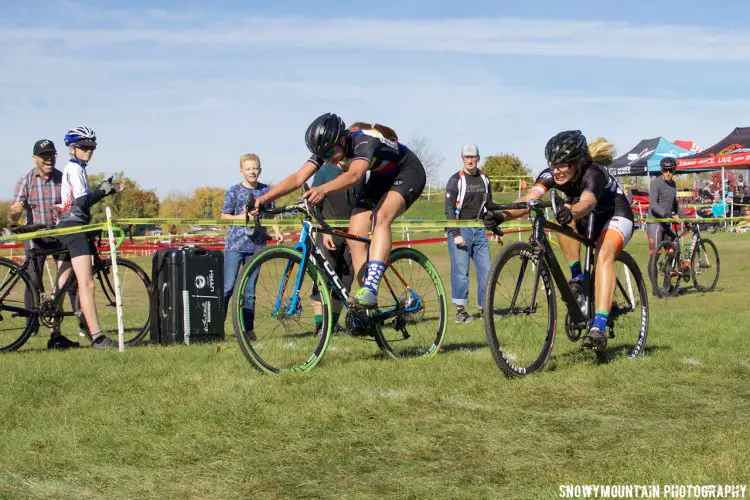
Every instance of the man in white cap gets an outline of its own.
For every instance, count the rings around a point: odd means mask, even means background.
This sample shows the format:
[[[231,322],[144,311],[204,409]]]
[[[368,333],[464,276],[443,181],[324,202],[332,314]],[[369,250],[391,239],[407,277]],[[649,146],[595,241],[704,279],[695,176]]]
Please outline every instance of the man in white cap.
[[[469,270],[470,260],[473,260],[477,277],[477,290],[478,308],[481,316],[484,302],[484,291],[490,265],[490,255],[489,244],[484,227],[470,228],[446,227],[451,266],[451,278],[452,300],[457,309],[455,323],[468,323],[474,319],[467,311],[469,286]],[[461,152],[463,168],[449,179],[446,189],[446,197],[445,214],[448,219],[459,220],[479,220],[484,215],[486,202],[491,200],[491,191],[488,176],[478,168],[480,157],[478,147],[474,144],[463,145]]]

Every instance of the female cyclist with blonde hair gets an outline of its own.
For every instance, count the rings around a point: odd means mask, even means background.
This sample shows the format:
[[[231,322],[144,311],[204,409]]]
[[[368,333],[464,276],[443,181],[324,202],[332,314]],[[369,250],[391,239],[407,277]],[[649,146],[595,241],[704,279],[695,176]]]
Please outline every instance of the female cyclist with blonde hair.
[[[549,167],[540,173],[532,187],[516,201],[523,202],[541,198],[549,189],[554,188],[566,194],[571,201],[559,210],[556,216],[558,224],[572,227],[580,234],[587,233],[582,220],[596,208],[593,237],[596,241],[596,267],[597,285],[595,291],[595,316],[592,326],[583,339],[583,346],[598,349],[606,347],[607,321],[615,291],[615,259],[631,238],[633,230],[633,212],[622,188],[605,167],[611,163],[615,153],[614,147],[604,139],[599,138],[589,144],[580,130],[563,131],[549,139],[545,149],[545,156]],[[560,246],[571,271],[571,287],[578,298],[582,290],[582,273],[580,261],[580,242],[558,234]],[[485,226],[489,229],[496,228],[500,223],[526,215],[524,210],[510,210],[496,215],[490,211],[485,215]]]
[[[286,178],[256,201],[256,209],[299,188],[318,171],[324,162],[345,167],[345,171],[333,180],[309,190],[303,195],[309,203],[314,205],[323,201],[327,194],[349,188],[357,184],[369,170],[370,174],[361,194],[357,197],[350,221],[349,233],[363,236],[367,235],[374,219],[373,234],[369,248],[369,259],[364,282],[356,295],[349,295],[349,302],[352,307],[371,308],[377,307],[377,289],[386,267],[385,263],[391,250],[391,222],[403,213],[420,197],[426,182],[425,171],[418,157],[404,145],[400,143],[394,130],[383,125],[357,122],[347,128],[340,117],[329,112],[315,119],[307,129],[305,137],[306,144],[312,155],[299,170]],[[348,240],[351,252],[354,270],[357,277],[365,263],[368,251],[366,243]]]

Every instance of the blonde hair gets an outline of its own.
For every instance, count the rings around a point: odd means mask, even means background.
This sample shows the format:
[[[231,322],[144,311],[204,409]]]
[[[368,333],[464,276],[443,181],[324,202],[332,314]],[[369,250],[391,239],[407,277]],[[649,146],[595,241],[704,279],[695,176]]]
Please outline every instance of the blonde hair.
[[[616,154],[616,150],[615,146],[604,138],[599,137],[588,143],[588,151],[592,161],[605,166],[611,165]]]
[[[377,123],[355,122],[347,129],[349,133],[354,132],[361,130],[376,130],[382,134],[386,139],[393,141],[398,141],[398,137],[395,131],[389,127]]]
[[[240,168],[242,168],[243,163],[247,161],[252,161],[257,163],[259,168],[261,167],[261,163],[260,159],[258,155],[253,153],[249,153],[241,156],[240,159],[239,164],[240,162]]]

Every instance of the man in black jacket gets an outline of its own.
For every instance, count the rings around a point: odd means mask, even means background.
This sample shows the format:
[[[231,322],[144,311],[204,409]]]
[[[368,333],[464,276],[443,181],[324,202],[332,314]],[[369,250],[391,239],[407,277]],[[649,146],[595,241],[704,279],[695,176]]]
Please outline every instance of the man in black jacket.
[[[466,310],[468,303],[469,281],[469,263],[473,259],[477,278],[477,286],[478,308],[481,316],[484,300],[484,291],[490,265],[490,256],[489,243],[484,228],[456,228],[446,227],[447,238],[451,264],[451,277],[452,299],[457,308],[455,323],[468,323],[473,319]],[[461,220],[474,220],[481,219],[485,211],[485,202],[492,199],[489,178],[477,167],[480,157],[477,145],[469,144],[462,148],[461,156],[464,167],[449,179],[446,189],[446,197],[445,214],[448,219]]]

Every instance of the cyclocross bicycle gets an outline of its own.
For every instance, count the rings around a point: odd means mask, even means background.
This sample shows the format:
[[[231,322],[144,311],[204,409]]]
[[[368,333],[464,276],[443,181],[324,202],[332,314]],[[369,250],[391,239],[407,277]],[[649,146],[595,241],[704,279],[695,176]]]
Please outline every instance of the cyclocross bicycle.
[[[42,270],[36,268],[36,255],[59,256],[68,250],[44,251],[34,248],[32,239],[29,259],[20,264],[5,258],[0,258],[0,351],[14,351],[24,345],[32,334],[36,333],[40,326],[51,327],[66,317],[75,316],[78,320],[77,326],[85,335],[90,335],[83,317],[75,288],[75,275],[71,270],[70,275],[62,287],[47,295],[44,289],[44,283],[40,280],[41,290],[32,281],[29,274],[29,266],[40,275]],[[150,327],[150,281],[147,275],[135,262],[118,257],[117,261],[121,290],[121,296],[124,312],[123,319],[126,345],[135,345],[145,337]],[[94,249],[92,271],[97,283],[95,301],[103,334],[117,335],[116,301],[111,257],[104,258],[99,254],[95,240],[102,233],[94,232],[88,234]],[[47,229],[44,225],[12,226],[11,231],[17,234]],[[72,301],[72,310],[64,311],[64,299],[70,290],[74,291]],[[120,234],[117,248],[121,245],[125,238],[124,232],[119,228],[112,228]]]
[[[294,213],[302,216],[302,226],[298,242],[293,248],[270,247],[261,252],[240,271],[232,302],[232,316],[235,334],[244,355],[255,368],[262,372],[305,371],[315,367],[327,349],[332,335],[331,295],[347,305],[348,292],[317,244],[313,235],[317,232],[368,243],[370,239],[334,229],[324,221],[317,209],[311,210],[305,201],[279,209],[262,209],[263,213],[273,215]],[[387,357],[397,359],[408,357],[432,357],[439,351],[445,339],[447,324],[447,299],[442,281],[435,267],[424,254],[409,248],[396,248],[390,254],[378,294],[378,308],[371,310],[350,309],[346,321],[347,330],[354,336],[373,339]],[[254,326],[251,331],[246,323],[245,302],[253,299],[244,293],[251,281],[255,281]],[[323,327],[317,335],[311,301],[314,295],[323,307]],[[260,221],[255,217],[255,230],[261,231]],[[248,201],[248,212],[254,207],[254,199]]]
[[[718,282],[720,269],[720,260],[717,248],[713,241],[702,237],[699,223],[684,223],[683,232],[674,231],[678,234],[674,242],[666,240],[661,242],[649,260],[649,274],[653,287],[654,294],[658,297],[665,297],[676,296],[680,291],[682,282],[688,283],[692,280],[696,289],[702,292],[709,292],[714,290]],[[682,238],[689,233],[693,234],[687,252],[683,254]]]
[[[518,242],[505,247],[494,260],[491,267],[485,295],[485,310],[494,312],[485,316],[485,333],[496,363],[507,377],[520,377],[542,370],[550,357],[555,340],[557,323],[557,306],[554,282],[567,309],[565,328],[568,339],[575,343],[590,328],[594,315],[594,291],[596,284],[594,253],[596,242],[592,239],[594,214],[588,216],[587,236],[583,237],[571,229],[549,222],[545,215],[545,209],[551,207],[556,212],[561,203],[553,190],[552,202],[537,200],[507,204],[488,204],[491,211],[528,209],[532,225],[529,242]],[[641,353],[645,345],[648,332],[649,315],[646,285],[636,261],[624,250],[615,260],[616,276],[615,294],[607,325],[609,343],[605,352],[595,351],[600,359],[607,360],[619,355],[634,357]],[[583,291],[579,304],[557,259],[545,230],[550,230],[580,241],[585,247]],[[503,234],[498,228],[496,234]]]

